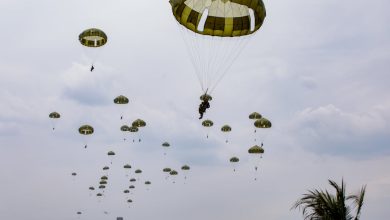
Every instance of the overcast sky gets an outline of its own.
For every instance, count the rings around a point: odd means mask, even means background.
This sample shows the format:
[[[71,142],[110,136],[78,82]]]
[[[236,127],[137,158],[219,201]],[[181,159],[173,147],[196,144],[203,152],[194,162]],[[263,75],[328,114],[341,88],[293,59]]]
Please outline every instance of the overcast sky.
[[[82,211],[81,219],[114,219],[117,215],[128,219],[162,219],[183,220],[214,219],[233,220],[237,219],[294,220],[303,219],[299,210],[290,210],[293,203],[310,188],[330,189],[326,180],[331,179],[340,183],[344,177],[348,193],[355,193],[366,183],[367,191],[361,219],[386,220],[390,214],[388,207],[390,203],[390,26],[389,1],[385,0],[325,0],[265,1],[267,16],[263,26],[252,38],[214,92],[210,110],[205,115],[216,123],[210,131],[208,140],[199,120],[197,112],[201,90],[178,25],[173,16],[168,0],[136,1],[71,0],[63,1],[41,0],[0,0],[0,7],[0,136],[0,219],[27,220],[61,220],[78,219],[77,212]],[[247,153],[248,148],[254,145],[253,123],[247,116],[256,110],[271,120],[273,125],[264,142],[265,152],[256,175]],[[101,28],[109,37],[98,58],[93,73],[89,72],[90,65],[77,36],[84,30],[92,27]],[[119,127],[138,118],[144,119],[148,125],[140,132],[141,143],[124,142]],[[129,208],[123,191],[131,184],[122,167],[126,162],[144,171],[131,198],[134,202]],[[89,196],[88,186],[97,186],[105,165],[111,166],[109,184],[103,199],[99,202],[95,195]],[[187,163],[192,167],[186,182],[181,171],[175,183],[165,180],[162,168],[168,166],[177,169]],[[96,131],[88,141],[88,149],[84,149],[83,140],[77,130],[81,124],[91,124]],[[130,103],[121,110],[111,101],[121,93],[130,99]],[[48,115],[52,111],[60,111],[61,117],[53,133]],[[224,124],[230,124],[232,128],[228,145],[219,129]],[[233,154],[241,158],[237,171],[233,172],[228,160]],[[166,140],[172,145],[165,159],[161,145]],[[110,149],[117,153],[112,164],[106,154]],[[149,190],[140,182],[150,180],[152,184]],[[120,111],[124,112],[124,121],[119,119]],[[70,176],[73,171],[79,174],[75,177]]]

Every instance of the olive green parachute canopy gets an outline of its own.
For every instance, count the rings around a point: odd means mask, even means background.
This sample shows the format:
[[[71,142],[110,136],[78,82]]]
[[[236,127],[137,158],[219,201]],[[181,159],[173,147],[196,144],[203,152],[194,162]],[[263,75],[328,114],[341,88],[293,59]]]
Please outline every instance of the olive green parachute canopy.
[[[249,119],[261,119],[262,117],[262,115],[261,114],[257,112],[254,112],[249,115]]]
[[[106,180],[102,180],[98,183],[101,185],[103,185],[107,184],[107,181]]]
[[[82,125],[79,129],[79,133],[83,135],[89,135],[93,134],[94,130],[92,126],[88,125]]]
[[[264,153],[264,149],[261,147],[257,145],[254,146],[250,148],[249,147],[248,153],[251,154],[262,154]]]
[[[111,151],[110,151],[106,154],[109,156],[114,156],[115,154],[115,152]]]
[[[127,104],[129,103],[129,99],[125,96],[121,95],[119,96],[114,99],[114,103],[117,104]]]
[[[130,199],[127,200],[128,203],[132,203],[133,201]]]
[[[95,188],[91,186],[92,187],[88,187],[90,188],[88,189],[92,191],[95,190]]]
[[[75,176],[78,174],[74,172],[70,175]]]
[[[131,165],[127,164],[126,165],[125,164],[123,168],[128,169],[132,168],[131,167]]]
[[[187,165],[185,165],[180,168],[183,170],[190,170],[190,167]]]
[[[130,127],[126,125],[122,125],[124,126],[121,126],[120,130],[124,132],[130,131]],[[137,127],[137,129],[138,129],[138,128]]]
[[[127,190],[122,191],[125,193],[129,193],[131,191]]]
[[[108,180],[108,177],[107,176],[103,176],[102,175],[101,180]]]
[[[103,167],[103,170],[109,170],[109,168],[110,167],[107,166]]]
[[[129,187],[130,189],[134,189],[136,187],[134,185],[130,185]]]
[[[207,94],[202,94],[204,95],[200,96],[200,100],[205,101],[203,100],[211,101],[212,100],[212,96],[211,96]]]
[[[134,173],[138,174],[142,173],[142,170],[138,169],[134,171],[136,172]]]
[[[171,172],[171,168],[165,168],[164,167],[163,172]]]
[[[209,127],[213,126],[213,122],[212,121],[207,119],[208,120],[204,120],[202,123],[203,126],[205,127]]]
[[[79,35],[79,40],[82,45],[88,47],[100,47],[106,44],[107,40],[107,35],[101,30],[96,28],[92,28],[84,31]]]
[[[232,157],[231,159],[230,157],[230,162],[234,163],[239,162],[239,158],[237,157]]]
[[[169,174],[172,175],[178,175],[178,172],[174,170],[172,170],[172,172],[171,170]]]
[[[57,112],[52,112],[49,114],[49,118],[56,119],[57,119],[61,117],[59,113]]]
[[[102,193],[97,193],[97,196],[100,197],[102,196]]]
[[[131,178],[130,181],[131,182],[135,182],[137,180],[135,178]]]
[[[147,185],[150,185],[152,183],[149,181],[145,181],[146,186]]]
[[[261,27],[266,16],[266,12],[264,4],[261,0],[170,0],[173,14],[177,21],[183,26],[191,31],[199,34],[224,37],[234,37],[248,35],[254,33]],[[201,18],[205,17],[204,27],[201,23]],[[253,21],[251,18],[251,11],[253,11]],[[207,8],[208,16],[205,12]]]
[[[167,142],[165,142],[161,145],[164,147],[169,147],[171,145]]]
[[[272,125],[270,121],[267,119],[263,117],[264,118],[259,119],[254,122],[254,126],[258,128],[271,128]]]
[[[107,187],[105,185],[101,185],[100,184],[99,189],[105,189]]]
[[[133,126],[129,128],[129,131],[132,132],[138,132],[139,128],[138,130],[138,127]]]
[[[228,125],[224,125],[223,127],[222,125],[221,131],[224,132],[230,132],[231,131],[231,127]]]
[[[136,119],[138,120],[135,120],[132,124],[133,127],[137,127],[137,128],[146,126],[146,122],[141,119]]]

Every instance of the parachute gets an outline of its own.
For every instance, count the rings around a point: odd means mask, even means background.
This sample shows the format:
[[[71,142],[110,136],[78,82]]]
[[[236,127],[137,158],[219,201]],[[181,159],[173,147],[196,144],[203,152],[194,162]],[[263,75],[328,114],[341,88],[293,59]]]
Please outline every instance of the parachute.
[[[145,181],[146,189],[147,190],[149,190],[149,185],[151,185],[151,182],[149,181]]]
[[[260,132],[258,132],[261,139],[261,145],[263,145],[264,140],[267,133],[268,129],[272,127],[272,123],[267,119],[263,117],[259,119],[258,119],[254,122],[254,126],[257,128],[259,128],[264,129]],[[256,138],[255,141],[257,140]]]
[[[107,42],[107,36],[102,30],[95,28],[91,28],[82,32],[79,36],[79,41],[85,50],[86,55],[89,57],[91,64],[91,73],[94,69],[94,63],[96,60],[100,52],[100,48],[106,44]]]
[[[126,125],[124,125],[120,127],[120,130],[124,133],[123,136],[123,140],[126,141],[126,136],[127,132],[131,131],[130,130],[130,127]]]
[[[83,125],[78,129],[79,133],[85,137],[84,140],[85,146],[83,147],[87,148],[87,142],[88,144],[87,136],[89,136],[93,134],[94,132],[94,128],[92,126],[88,125]]]
[[[231,131],[231,127],[229,125],[225,125],[221,127],[221,131],[226,134],[226,138],[225,142],[228,143],[228,136],[227,138],[229,132],[230,134]]]
[[[129,128],[129,132],[131,133],[135,133],[138,132],[139,128],[138,130],[138,127],[135,127],[133,126]],[[133,143],[135,141],[133,137]]]
[[[260,146],[256,145],[248,149],[248,152],[251,157],[250,159],[253,164],[254,164],[255,170],[256,171],[258,170],[259,162],[260,164],[260,159],[261,159],[264,152],[264,149]],[[254,179],[257,180],[257,178]]]
[[[123,105],[124,105],[129,103],[129,99],[126,96],[120,95],[118,96],[113,100],[115,104],[119,105],[120,108],[122,104]],[[123,113],[122,111],[120,119],[122,120],[123,118]]]
[[[129,175],[131,167],[131,165],[127,164],[122,167],[127,170],[128,170],[127,174],[125,175],[128,176]]]
[[[191,167],[187,165],[183,165],[181,168],[181,169],[183,172],[184,176],[184,180],[188,179],[187,178],[187,173],[189,172],[190,168]]]
[[[115,156],[115,152],[111,151],[110,150],[107,154],[110,158],[110,162],[112,165],[113,161],[113,156]]]
[[[211,94],[228,70],[248,41],[249,36],[257,31],[262,25],[266,15],[265,7],[262,0],[254,0],[250,1],[244,0],[170,0],[174,17],[178,23],[188,50],[200,84],[204,94],[205,93]]]
[[[231,157],[230,160],[229,160],[233,167],[233,170],[235,173],[236,169],[236,165],[239,161],[239,158],[234,156],[235,157]]]
[[[137,127],[138,129],[142,127],[145,127],[146,126],[146,122],[141,119],[138,119],[134,121],[133,120],[132,127]],[[141,139],[139,139],[139,142],[141,142]]]
[[[171,170],[169,173],[172,179],[172,182],[175,183],[176,175],[177,177],[178,173],[176,170]]]
[[[136,187],[134,185],[130,185],[129,188],[130,189],[134,189]]]
[[[213,122],[211,120],[207,119],[208,120],[204,120],[202,123],[202,127],[203,126],[207,128],[211,128],[213,126]],[[207,132],[207,137],[206,135],[207,139],[209,137],[208,133],[210,132],[208,130]]]
[[[257,112],[254,112],[249,115],[249,119],[261,119],[262,117],[262,115],[261,114]]]
[[[135,182],[137,180],[135,178],[131,178],[130,181],[131,182]]]
[[[52,128],[54,132],[55,129],[57,120],[61,117],[59,113],[57,112],[51,112],[49,115],[50,120],[51,118]]]
[[[145,127],[146,126],[146,122],[141,119],[138,119],[136,120],[132,123],[133,128],[134,127],[138,127],[136,128]]]
[[[108,180],[108,177],[107,176],[103,176],[102,175],[101,180]]]
[[[164,152],[164,156],[168,155],[167,154],[168,149],[170,146],[171,145],[167,142],[164,142],[162,145]]]

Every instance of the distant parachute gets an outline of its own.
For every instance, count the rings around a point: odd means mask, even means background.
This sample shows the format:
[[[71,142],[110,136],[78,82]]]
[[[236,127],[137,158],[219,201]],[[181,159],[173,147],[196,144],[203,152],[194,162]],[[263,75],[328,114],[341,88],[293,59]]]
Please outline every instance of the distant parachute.
[[[135,178],[131,178],[130,181],[131,182],[135,182],[137,180]]]
[[[165,175],[165,179],[168,179],[169,176],[171,171],[171,168],[166,167],[165,169],[164,167],[162,171],[167,175]]]
[[[129,188],[130,189],[134,189],[136,187],[134,185],[130,185]]]
[[[51,118],[52,128],[54,132],[56,125],[56,123],[61,116],[58,112],[51,112],[49,115],[50,120]]]
[[[175,183],[176,175],[177,177],[178,173],[176,170],[171,170],[169,173],[172,179],[173,183]]]
[[[100,52],[100,48],[106,44],[107,42],[107,36],[102,30],[95,28],[91,28],[82,32],[79,36],[79,41],[85,50],[86,55],[90,58],[91,64],[91,73],[94,69],[94,63],[96,60]]]
[[[260,160],[261,159],[264,152],[264,149],[260,146],[256,145],[248,149],[248,152],[251,157],[250,159],[254,165],[255,169],[256,172],[258,169],[259,164]],[[254,179],[257,180],[257,178]]]
[[[146,126],[146,122],[141,119],[136,119],[134,122],[133,120],[132,127],[137,127],[138,129]],[[139,137],[139,142],[141,142],[141,140]]]
[[[149,181],[145,181],[146,189],[149,190],[149,185],[151,185],[151,182]]]
[[[165,143],[162,143],[162,145],[164,152],[164,156],[168,155],[167,154],[168,149],[170,146],[171,145],[167,142],[163,142]]]
[[[108,180],[108,177],[107,176],[103,176],[102,175],[101,180]]]
[[[206,121],[205,119],[202,123],[202,127],[203,126],[206,128],[211,128],[213,125],[213,121],[212,121],[208,119]],[[206,135],[207,139],[209,137],[208,133],[210,132],[208,130],[207,132],[207,137]]]
[[[135,127],[133,126],[129,128],[129,132],[131,133],[135,133],[139,131],[138,127]],[[134,136],[133,138],[133,143],[134,141]]]
[[[127,171],[126,175],[127,177],[130,173],[131,165],[127,164],[126,165],[125,164],[123,168]]]
[[[272,127],[272,123],[267,119],[263,117],[261,119],[257,119],[254,123],[254,126],[257,128],[263,129],[258,135],[260,136],[262,144],[263,144],[265,137],[267,133],[268,129]],[[255,137],[255,141],[257,140]]]
[[[262,115],[261,114],[257,112],[254,112],[249,115],[249,119],[261,119],[262,117]]]
[[[85,143],[85,148],[87,148],[87,136],[89,136],[93,134],[94,132],[94,128],[92,126],[88,125],[83,125],[81,126],[80,126],[79,130],[78,128],[79,133],[85,137],[84,141]]]
[[[115,152],[114,151],[110,151],[106,154],[110,157],[110,162],[112,165],[113,161],[113,156],[115,156]]]
[[[229,160],[233,167],[233,170],[235,173],[236,169],[237,165],[235,165],[239,162],[239,158],[237,157],[231,157],[230,160]]]
[[[182,172],[183,171],[185,181],[187,178],[187,173],[189,172],[190,168],[191,167],[187,165],[183,165],[181,168]]]
[[[255,33],[261,27],[266,16],[265,6],[261,0],[242,1],[236,0],[170,0],[172,8],[172,12],[180,28],[194,67],[199,82],[204,93],[212,94],[215,88],[222,79],[234,61],[248,42],[251,34]]]
[[[129,100],[126,96],[120,95],[118,96],[113,100],[115,104],[119,105],[124,105],[129,103]],[[123,118],[123,111],[122,111],[120,119],[122,120]],[[122,106],[118,106],[120,107]]]
[[[226,138],[225,142],[228,143],[228,136],[227,138],[228,134],[229,133],[230,133],[232,129],[231,128],[229,125],[225,125],[221,127],[221,131],[226,134]]]
[[[120,128],[120,129],[123,133],[123,140],[126,141],[126,137],[129,131],[130,131],[130,127],[126,125],[122,125]]]

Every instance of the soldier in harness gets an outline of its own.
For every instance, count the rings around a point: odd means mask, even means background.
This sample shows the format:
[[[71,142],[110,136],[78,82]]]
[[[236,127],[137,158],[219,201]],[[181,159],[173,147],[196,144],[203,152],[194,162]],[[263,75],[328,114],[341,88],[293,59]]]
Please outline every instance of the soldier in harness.
[[[207,90],[206,92],[202,97],[202,102],[199,106],[199,112],[200,116],[199,119],[202,119],[203,117],[203,115],[210,106],[209,99],[207,95]]]

